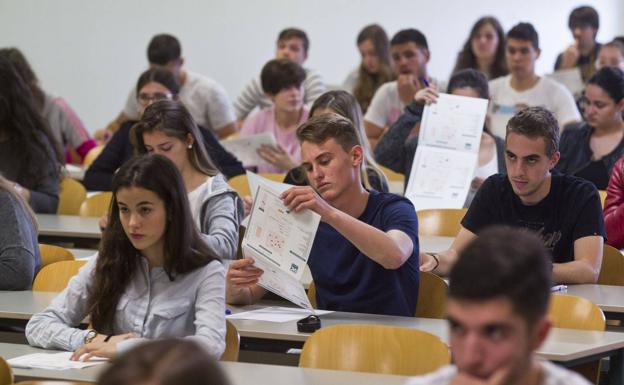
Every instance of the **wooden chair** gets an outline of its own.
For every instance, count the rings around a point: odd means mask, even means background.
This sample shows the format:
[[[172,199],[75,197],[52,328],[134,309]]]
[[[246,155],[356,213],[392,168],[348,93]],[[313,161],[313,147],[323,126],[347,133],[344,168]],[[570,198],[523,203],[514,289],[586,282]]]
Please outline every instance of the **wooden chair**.
[[[317,331],[308,338],[303,347],[299,363],[300,367],[366,372],[400,375],[419,375],[434,371],[440,367],[449,364],[450,360],[449,348],[437,336],[415,329],[368,324],[364,325],[346,324],[326,327]]]
[[[251,195],[248,179],[246,174],[242,174],[234,177],[228,180],[228,184],[242,197]],[[282,183],[285,177],[285,174],[277,173],[259,173],[258,175],[271,180],[276,181]]]
[[[416,309],[416,317],[443,319],[445,318],[446,310],[446,303],[448,287],[447,283],[441,277],[429,272],[420,272],[420,279],[418,301]]]
[[[85,156],[84,160],[83,161],[83,165],[85,169],[89,167],[93,162],[100,154],[106,145],[102,144],[92,148]]]
[[[316,291],[314,281],[311,281],[307,290],[307,296],[313,308],[315,309],[317,308],[316,295]]]
[[[77,274],[79,270],[87,261],[75,260],[73,261],[62,261],[53,263],[42,268],[36,276],[34,281],[32,291],[46,291],[57,292],[61,291],[65,288],[72,277]]]
[[[400,173],[398,173],[384,166],[378,165],[379,169],[384,173],[386,177],[389,181],[405,183],[405,175]]]
[[[599,277],[597,283],[603,285],[607,285],[624,286],[624,256],[618,249],[606,244],[603,247],[603,258]]]
[[[80,216],[99,217],[107,213],[112,199],[112,192],[101,192],[95,194],[88,198],[81,204],[79,214]]]
[[[39,244],[40,253],[42,261],[41,266],[42,268],[50,264],[61,261],[74,261],[75,257],[70,251],[64,248],[59,246],[43,244]]]
[[[549,311],[549,315],[553,323],[553,327],[585,330],[604,331],[606,327],[606,323],[604,315],[601,309],[596,305],[590,301],[584,298],[570,295],[558,294],[552,294]],[[600,359],[596,361],[578,365],[571,367],[571,369],[581,374],[591,382],[598,384],[600,371]]]
[[[460,229],[461,222],[468,209],[463,208],[461,209],[426,209],[417,211],[419,232],[419,235],[427,235],[453,237],[457,235]]]
[[[13,383],[13,376],[11,368],[4,358],[0,357],[0,385],[8,385]]]
[[[604,209],[605,199],[606,201],[607,192],[606,190],[598,190],[600,198],[601,204],[601,205]]]
[[[58,381],[23,381],[21,382],[16,383],[13,385],[94,385],[94,383],[90,382]]]
[[[226,347],[224,352],[221,357],[221,361],[238,361],[240,342],[240,337],[238,332],[235,326],[228,320],[226,320]]]
[[[86,189],[81,183],[73,179],[65,177],[62,181],[60,185],[59,203],[57,211],[57,214],[62,215],[78,215],[79,213],[81,204],[86,198]]]

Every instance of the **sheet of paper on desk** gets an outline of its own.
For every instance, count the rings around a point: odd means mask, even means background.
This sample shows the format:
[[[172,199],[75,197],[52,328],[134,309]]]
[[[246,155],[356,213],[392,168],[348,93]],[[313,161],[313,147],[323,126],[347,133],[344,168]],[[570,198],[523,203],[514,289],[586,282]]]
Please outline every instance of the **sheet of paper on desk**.
[[[256,262],[257,267],[261,268],[264,272],[259,281],[260,285],[300,306],[311,309],[310,304],[300,281],[309,256],[320,220],[320,216],[310,210],[304,210],[297,213],[291,211],[284,205],[277,192],[268,187],[261,184],[258,188],[256,197],[253,204],[247,229],[242,244],[243,255],[252,257]]]
[[[273,135],[269,133],[263,133],[241,138],[225,140],[220,142],[226,150],[234,155],[242,162],[245,167],[250,166],[271,165],[258,155],[257,150],[263,145],[268,145],[276,147],[277,143]]]
[[[62,352],[58,353],[35,353],[13,358],[8,360],[9,365],[15,368],[30,368],[54,370],[76,369],[80,369],[108,362],[108,359],[96,358],[86,362],[78,361],[71,361],[70,358],[73,352]]]
[[[226,318],[231,319],[240,319],[273,322],[280,322],[278,323],[295,321],[309,316],[311,312],[305,309],[282,307],[267,307],[265,308],[228,315]],[[333,311],[320,310],[316,310],[312,312],[316,315],[321,315],[330,313]]]

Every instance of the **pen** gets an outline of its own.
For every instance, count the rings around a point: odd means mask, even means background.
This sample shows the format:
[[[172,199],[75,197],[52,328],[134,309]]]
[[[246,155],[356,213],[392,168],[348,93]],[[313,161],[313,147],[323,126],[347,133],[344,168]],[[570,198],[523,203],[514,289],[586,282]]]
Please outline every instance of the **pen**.
[[[422,83],[426,86],[424,87],[429,87],[430,85],[426,78],[424,77],[422,78],[421,79]]]
[[[226,309],[225,311],[225,315],[231,315],[232,313],[230,309]]]

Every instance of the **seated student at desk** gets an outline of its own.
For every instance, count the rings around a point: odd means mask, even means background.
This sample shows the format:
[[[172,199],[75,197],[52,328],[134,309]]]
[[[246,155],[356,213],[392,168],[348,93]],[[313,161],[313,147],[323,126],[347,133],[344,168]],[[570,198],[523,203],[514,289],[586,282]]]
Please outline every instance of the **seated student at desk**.
[[[412,379],[407,385],[578,385],[590,385],[587,381],[579,375],[552,363],[538,359],[534,352],[542,345],[552,327],[547,314],[551,283],[551,267],[547,250],[542,246],[539,237],[524,231],[505,228],[494,228],[485,231],[464,249],[451,271],[447,305],[447,316],[450,325],[449,338],[454,364],[443,367],[433,373]]]
[[[508,123],[505,147],[507,175],[497,174],[487,179],[480,188],[461,223],[461,228],[449,250],[436,254],[421,254],[421,270],[446,274],[464,248],[486,227],[494,225],[505,225],[523,228],[537,233],[552,254],[554,281],[558,283],[595,283],[600,271],[605,231],[600,200],[597,190],[591,183],[579,178],[552,171],[559,159],[559,130],[557,121],[552,113],[542,107],[530,107],[515,114]]]
[[[33,280],[41,265],[41,260],[37,237],[37,222],[34,214],[28,204],[15,190],[12,184],[0,175],[0,217],[4,223],[0,228],[0,290],[27,290],[31,288]]]
[[[281,194],[285,205],[296,212],[305,209],[313,210],[322,217],[308,261],[317,292],[317,304],[320,309],[407,316],[414,316],[419,288],[417,218],[412,204],[406,199],[397,195],[364,189],[361,180],[361,163],[364,155],[353,122],[336,114],[323,114],[308,121],[297,130],[297,136],[301,144],[303,164],[307,170],[310,186],[293,187]],[[262,297],[266,291],[255,283],[263,272],[253,266],[254,262],[250,257],[231,262],[227,277],[227,301],[234,304],[250,304]]]
[[[88,262],[44,311],[32,317],[26,327],[26,337],[31,345],[74,352],[73,359],[78,359],[84,354],[109,358],[147,339],[188,336],[199,343],[217,359],[224,352],[226,328],[225,321],[224,281],[225,271],[223,265],[202,240],[193,221],[182,177],[174,164],[163,156],[149,155],[135,158],[124,165],[114,177],[109,225],[103,235],[99,255]],[[89,315],[92,329],[82,330],[76,327]]]

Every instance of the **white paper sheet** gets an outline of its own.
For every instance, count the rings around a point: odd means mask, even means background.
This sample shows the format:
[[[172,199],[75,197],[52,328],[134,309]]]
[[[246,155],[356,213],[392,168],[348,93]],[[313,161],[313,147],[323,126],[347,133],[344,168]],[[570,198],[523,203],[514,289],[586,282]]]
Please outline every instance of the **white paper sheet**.
[[[265,308],[228,315],[226,318],[231,319],[240,319],[262,321],[283,323],[284,322],[289,322],[298,320],[307,317],[312,313],[309,310],[305,309],[282,307],[267,307]],[[321,315],[331,313],[333,311],[319,310],[314,310],[314,315]]]
[[[258,155],[257,150],[263,145],[267,145],[276,147],[277,143],[273,135],[269,133],[264,133],[242,138],[225,140],[220,142],[226,150],[234,155],[242,162],[244,166],[270,166],[271,164],[267,162]]]
[[[423,115],[418,144],[405,194],[418,210],[430,208],[461,208],[465,202],[477,165],[480,142],[487,109],[488,100],[482,99],[444,94],[440,94],[437,103],[426,106]]]
[[[270,188],[276,192],[281,193],[294,186],[293,185],[284,183],[277,182],[261,176],[257,174],[250,171],[246,171],[246,173],[252,197],[255,198],[255,194],[257,190],[259,185],[263,185]]]
[[[490,130],[492,134],[501,138],[506,138],[506,128],[508,122],[518,110],[516,106],[512,105],[505,105],[493,103],[490,114]]]
[[[80,369],[108,362],[108,359],[102,358],[93,358],[89,361],[85,362],[79,361],[71,361],[70,358],[73,353],[71,352],[62,352],[58,353],[35,353],[13,358],[8,360],[7,361],[12,368],[32,368],[54,370]]]
[[[569,69],[558,70],[551,74],[547,74],[546,77],[554,80],[564,85],[575,97],[580,96],[585,87],[580,69],[577,67]]]

